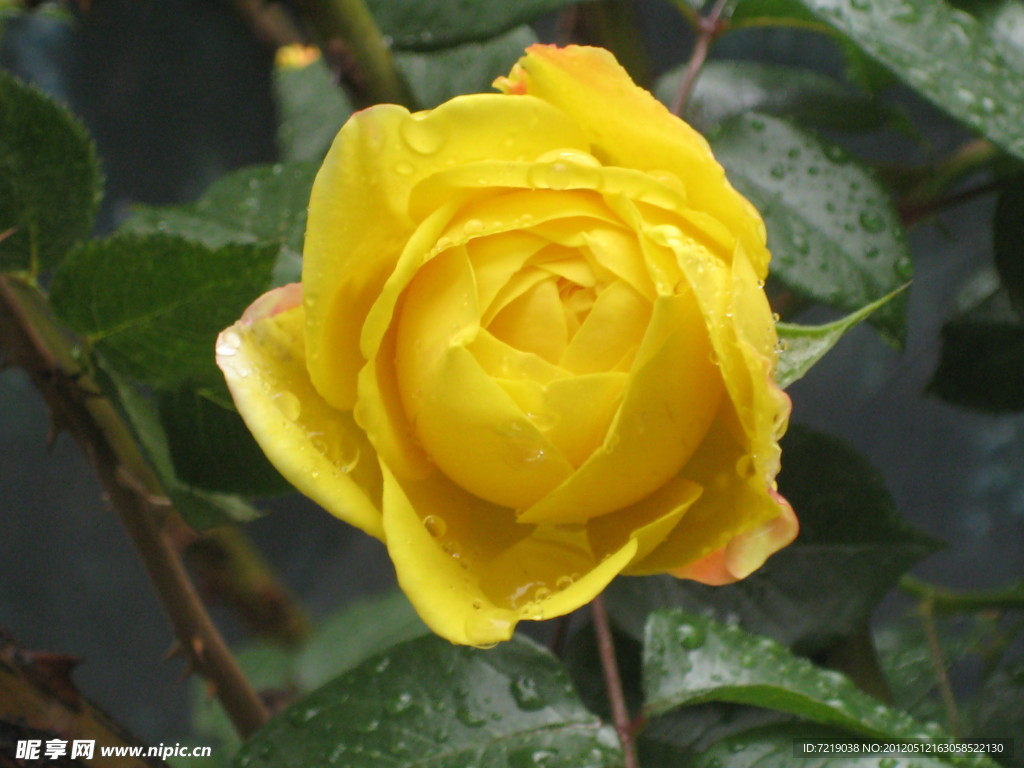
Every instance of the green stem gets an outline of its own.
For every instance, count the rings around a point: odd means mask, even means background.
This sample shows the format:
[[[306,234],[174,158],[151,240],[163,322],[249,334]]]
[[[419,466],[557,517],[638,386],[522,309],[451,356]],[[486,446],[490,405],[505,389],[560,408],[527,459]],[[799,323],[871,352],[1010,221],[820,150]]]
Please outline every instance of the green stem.
[[[340,43],[355,59],[355,67],[349,78],[355,91],[354,96],[359,106],[363,107],[378,103],[394,103],[414,108],[414,100],[397,69],[388,44],[363,0],[301,0],[300,5],[314,28],[328,54],[338,53],[336,46]]]
[[[900,581],[899,586],[904,592],[931,602],[932,610],[937,614],[966,613],[987,610],[1024,610],[1024,582],[1002,589],[972,591],[958,591],[930,584],[907,574]]]

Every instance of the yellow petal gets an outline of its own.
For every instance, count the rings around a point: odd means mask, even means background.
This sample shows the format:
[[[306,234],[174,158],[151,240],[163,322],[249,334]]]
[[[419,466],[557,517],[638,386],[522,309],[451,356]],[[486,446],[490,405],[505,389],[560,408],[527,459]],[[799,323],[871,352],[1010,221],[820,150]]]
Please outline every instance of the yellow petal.
[[[702,487],[703,493],[661,545],[642,560],[630,567],[628,573],[636,575],[670,572],[711,583],[723,583],[744,577],[761,565],[768,556],[792,540],[796,534],[795,518],[785,501],[773,490],[768,480],[756,471],[747,449],[735,440],[725,418],[720,417],[708,432],[704,443],[684,471],[684,476]],[[731,545],[734,551],[728,559],[724,556]]]
[[[702,493],[702,488],[694,482],[680,478],[674,478],[654,493],[633,505],[610,514],[594,518],[587,522],[589,539],[595,553],[599,555],[617,550],[630,538],[636,539],[638,546],[633,562],[642,560],[663,542]]]
[[[628,384],[628,375],[623,372],[605,372],[557,379],[545,384],[529,379],[497,379],[498,384],[516,403],[531,423],[540,430],[574,467],[582,465],[603,442]]]
[[[456,643],[485,646],[509,639],[519,619],[539,620],[566,614],[593,600],[636,554],[637,542],[632,539],[603,559],[594,558],[582,530],[518,525],[510,510],[485,503],[460,489],[439,474],[419,481],[399,481],[384,466],[384,523],[389,549],[400,584],[425,623],[438,634]]]
[[[559,292],[554,280],[550,276],[539,282],[503,308],[487,326],[490,333],[515,348],[536,354],[549,362],[558,363],[568,343],[568,327]]]
[[[406,293],[397,328],[396,367],[405,411],[415,424],[414,431],[435,465],[462,487],[486,500],[514,508],[532,503],[571,474],[572,467],[465,348],[479,333],[477,301],[472,271],[464,249],[451,249],[422,267]]]
[[[521,514],[521,522],[582,522],[635,503],[665,484],[678,473],[700,443],[716,411],[723,387],[711,359],[711,350],[704,321],[691,293],[658,297],[643,343],[636,359],[624,400],[603,445],[564,483]]]
[[[495,85],[506,93],[531,95],[547,101],[572,117],[584,130],[591,146],[591,153],[605,164],[648,171],[665,170],[683,180],[690,206],[720,221],[743,242],[760,277],[766,276],[769,256],[765,246],[765,230],[757,210],[730,186],[704,138],[683,121],[674,116],[648,92],[636,86],[611,54],[603,49],[574,46],[563,48],[547,45],[533,45],[516,65],[508,78],[499,78]]]
[[[630,349],[638,347],[643,339],[651,316],[651,303],[622,281],[611,284],[599,294],[587,317],[567,347],[560,361],[562,367],[576,373],[586,373],[613,370]]]
[[[585,149],[585,142],[574,123],[548,104],[536,99],[508,99],[495,93],[456,98],[430,112],[411,114],[395,105],[379,105],[356,113],[340,131],[316,179],[311,196],[304,256],[303,283],[305,287],[306,337],[312,381],[323,397],[336,408],[352,409],[356,395],[358,371],[364,360],[358,348],[364,318],[395,265],[407,240],[421,218],[409,214],[409,191],[420,181],[441,168],[483,160],[530,160],[551,149],[576,146]],[[433,197],[428,206],[428,213],[446,199]]]
[[[275,289],[257,300],[237,323],[220,334],[216,345],[217,361],[224,374],[240,414],[272,463],[297,489],[336,516],[378,538],[384,538],[380,510],[381,478],[373,448],[354,422],[351,413],[335,410],[315,390],[306,371],[303,337],[304,316],[298,284]]]

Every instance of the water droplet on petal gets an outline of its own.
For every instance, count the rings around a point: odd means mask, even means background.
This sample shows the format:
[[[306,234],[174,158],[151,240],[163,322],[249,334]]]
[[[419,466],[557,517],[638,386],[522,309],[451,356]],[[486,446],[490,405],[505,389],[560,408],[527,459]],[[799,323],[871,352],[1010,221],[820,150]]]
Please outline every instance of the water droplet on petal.
[[[466,619],[464,628],[468,644],[480,647],[494,643],[510,635],[518,617],[514,611],[497,608],[493,608],[472,614]]]
[[[754,476],[757,470],[755,461],[751,455],[744,455],[738,459],[735,466],[737,474],[742,478],[750,478]]]
[[[446,143],[447,138],[445,129],[434,120],[430,120],[428,115],[410,115],[399,127],[399,133],[406,145],[415,152],[424,155],[431,155],[437,153]]]
[[[423,524],[432,537],[437,538],[443,537],[447,530],[447,525],[444,519],[436,515],[428,515],[423,518]]]
[[[301,403],[297,396],[289,391],[281,391],[275,398],[275,403],[285,418],[290,421],[294,421],[298,419],[301,413]]]
[[[408,175],[412,174],[414,170],[414,166],[410,163],[402,161],[397,163],[394,169],[397,174],[402,175]]]
[[[220,356],[230,357],[236,355],[241,345],[241,338],[235,331],[228,331],[221,334],[218,338],[215,353]]]

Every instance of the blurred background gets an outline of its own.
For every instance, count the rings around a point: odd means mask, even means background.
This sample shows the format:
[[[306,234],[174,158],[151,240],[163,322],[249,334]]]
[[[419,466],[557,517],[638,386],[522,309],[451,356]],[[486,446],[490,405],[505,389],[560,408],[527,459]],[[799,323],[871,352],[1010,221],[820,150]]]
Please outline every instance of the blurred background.
[[[99,233],[115,229],[135,204],[190,202],[228,170],[278,158],[276,108],[272,84],[274,50],[257,38],[229,3],[212,0],[95,0],[86,11],[21,16],[5,23],[0,65],[68,103],[94,136],[107,180]],[[925,392],[938,360],[941,326],[951,316],[963,284],[990,264],[992,199],[980,198],[921,224],[910,232],[916,272],[910,295],[908,342],[901,352],[885,345],[874,331],[863,326],[845,338],[823,363],[792,388],[795,421],[842,437],[869,457],[884,476],[901,512],[913,525],[953,545],[921,564],[914,572],[937,583],[962,588],[1007,585],[1024,574],[1024,416],[985,415],[949,405]],[[189,689],[178,660],[161,660],[173,638],[140,564],[77,447],[64,435],[47,448],[48,414],[42,402],[20,370],[0,371],[0,626],[28,648],[72,654],[85,660],[74,676],[81,689],[144,740],[170,742],[187,731]],[[314,617],[394,582],[384,547],[294,495],[260,503],[273,512],[247,526],[252,538]],[[856,151],[871,151],[871,160],[926,160],[963,142],[968,136],[928,105],[897,87],[887,97],[907,110],[926,136],[910,137],[897,133],[830,136]],[[805,65],[840,77],[844,64],[836,47],[818,35],[779,29],[738,34],[724,39],[711,55]],[[646,0],[634,8],[647,38],[655,76],[687,59],[694,38],[690,29],[670,2]],[[554,40],[563,21],[552,15],[535,26],[541,40]],[[242,630],[228,612],[215,615],[230,640],[242,638]]]

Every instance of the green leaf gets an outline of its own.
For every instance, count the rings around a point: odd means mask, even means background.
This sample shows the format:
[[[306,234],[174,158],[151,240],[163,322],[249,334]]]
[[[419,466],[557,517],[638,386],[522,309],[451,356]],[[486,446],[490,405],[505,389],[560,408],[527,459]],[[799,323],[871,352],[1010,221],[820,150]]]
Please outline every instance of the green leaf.
[[[733,117],[751,111],[785,116],[797,123],[815,128],[847,130],[865,130],[879,128],[895,119],[894,111],[871,98],[850,91],[831,78],[811,70],[788,66],[746,61],[714,61],[706,63],[695,83],[684,117],[705,132]],[[671,70],[658,80],[654,94],[667,105],[674,99],[685,65]]]
[[[800,520],[801,532],[796,542],[770,558],[763,568],[737,584],[713,588],[667,576],[615,580],[608,591],[608,607],[623,628],[638,635],[649,611],[663,607],[680,607],[693,611],[710,612],[718,618],[740,619],[749,630],[772,637],[805,653],[819,651],[860,626],[872,613],[877,603],[912,565],[937,550],[937,542],[909,527],[899,516],[879,474],[864,457],[838,439],[793,425],[782,441],[782,470],[778,479],[780,492],[790,501]]]
[[[322,161],[337,133],[353,111],[351,103],[334,78],[321,56],[303,67],[277,66],[274,71],[273,89],[278,108],[278,123],[277,136],[282,160],[290,163],[300,161]]]
[[[1018,71],[1024,72],[1024,8],[1018,0],[986,0],[976,13],[982,25],[990,36],[1002,56]]]
[[[197,202],[185,205],[156,208],[138,207],[122,226],[121,231],[141,234],[168,233],[215,248],[232,243],[274,243],[280,247],[280,255],[274,270],[273,285],[298,281],[301,267],[301,254],[311,187],[319,165],[311,162],[296,163],[251,166],[224,176],[212,185]]]
[[[772,256],[771,274],[802,296],[847,311],[854,311],[893,292],[911,278],[911,264],[899,218],[886,193],[868,170],[856,162],[842,149],[810,135],[777,118],[753,114],[728,121],[711,141],[716,155],[726,168],[731,182],[754,203],[765,219]],[[901,340],[905,332],[905,298],[897,297],[874,313],[870,321],[894,340]]]
[[[1020,158],[1024,158],[1024,71],[1004,55],[1002,43],[997,43],[977,19],[941,0],[801,0],[802,4],[819,18],[844,34],[937,106],[985,136],[1002,148]]]
[[[397,590],[390,590],[346,605],[325,618],[299,648],[286,648],[261,642],[250,643],[235,655],[246,677],[259,691],[286,692],[289,700],[308,693],[340,674],[396,645],[429,632],[412,608],[404,594]],[[210,698],[203,683],[197,681],[193,686],[191,721],[194,732],[207,745],[213,744],[213,754],[222,758],[219,764],[226,765],[240,744],[236,733],[219,702]]]
[[[402,592],[394,590],[383,594],[363,599],[326,618],[312,635],[296,659],[296,681],[301,691],[309,691],[388,648],[429,632]]]
[[[93,144],[83,126],[64,108],[40,92],[0,70],[0,231],[15,230],[0,242],[0,271],[26,271],[33,274],[53,268],[73,246],[90,235],[101,194],[101,175]]]
[[[876,310],[891,300],[908,286],[904,286],[884,297],[834,322],[816,326],[809,326],[787,323],[777,323],[776,328],[783,348],[780,354],[776,374],[776,381],[780,387],[785,388],[802,377],[849,331]]]
[[[534,20],[543,15],[576,4],[581,0],[518,0],[512,3],[505,0],[435,0],[429,3],[418,0],[369,0],[368,4],[382,32],[391,39],[392,45],[395,49],[426,51],[487,39]]]
[[[1003,187],[998,197],[994,217],[993,246],[995,263],[1001,282],[1019,313],[1024,314],[1024,214],[1024,174],[1009,180]]]
[[[950,403],[986,412],[997,413],[1024,409],[1024,323],[1014,307],[1008,292],[998,284],[997,278],[989,272],[984,272],[964,291],[960,312],[942,327],[942,349],[938,366],[927,389]]]
[[[523,56],[524,48],[538,41],[536,35],[529,27],[521,26],[495,37],[478,42],[472,42],[430,53],[400,53],[396,55],[396,64],[412,90],[418,104],[423,108],[432,108],[458,95],[493,91],[492,82],[499,76],[507,74],[515,62]]]
[[[218,332],[237,320],[246,307],[267,288],[278,247],[270,245],[228,245],[215,249],[165,234],[143,235],[122,234],[82,245],[62,263],[53,280],[51,297],[56,314],[117,371],[136,378],[143,383],[158,388],[172,388],[188,382],[220,386],[223,380],[214,362],[213,348]]]
[[[972,718],[974,725],[972,735],[978,738],[987,738],[1000,739],[1024,733],[1024,663],[1018,662],[1006,666],[998,671],[979,691]],[[1018,738],[1016,746],[1017,750],[1014,757],[1005,759],[1004,765],[1014,768],[1024,767],[1024,755],[1020,754],[1020,743]]]
[[[166,433],[161,425],[155,403],[125,377],[102,366],[97,372],[104,388],[120,408],[169,498],[177,510],[190,525],[199,530],[231,522],[249,522],[262,514],[240,497],[228,494],[207,491],[190,485],[179,478],[172,460]]]
[[[651,720],[638,739],[640,762],[643,768],[691,768],[695,758],[728,736],[770,723],[777,723],[792,720],[791,716],[759,708],[733,704],[707,703],[674,710]]]
[[[939,736],[936,728],[923,726],[905,714],[892,710],[861,691],[842,674],[817,667],[768,638],[748,634],[735,625],[724,625],[707,618],[676,610],[654,612],[648,621],[645,637],[644,678],[647,712],[658,714],[678,707],[712,701],[740,703],[789,713],[826,725],[843,728],[868,737],[925,740]]]
[[[737,0],[729,19],[734,23],[748,23],[755,20],[764,19],[770,19],[774,21],[798,22],[802,25],[809,23],[817,23],[816,17],[801,5],[800,0]]]
[[[983,758],[941,759],[927,755],[898,756],[880,751],[869,757],[862,754],[842,754],[838,749],[836,755],[818,756],[795,756],[794,751],[797,740],[808,741],[814,744],[838,744],[847,748],[856,741],[849,733],[837,729],[801,723],[792,723],[767,726],[732,735],[718,742],[687,767],[690,768],[792,768],[797,765],[809,768],[948,768],[953,765],[997,768],[996,764]]]
[[[191,388],[184,388],[159,393],[157,400],[160,419],[167,437],[168,448],[177,476],[182,482],[208,491],[249,496],[281,494],[292,491],[293,487],[285,480],[267,459],[237,412],[232,408],[226,408]]]
[[[621,752],[614,731],[588,712],[576,697],[559,662],[530,642],[518,637],[489,651],[459,647],[431,635],[402,644],[346,673],[285,710],[249,740],[233,761],[238,768],[301,768],[333,764],[355,767],[431,768],[514,768],[541,765],[551,768],[596,768],[621,765]]]

